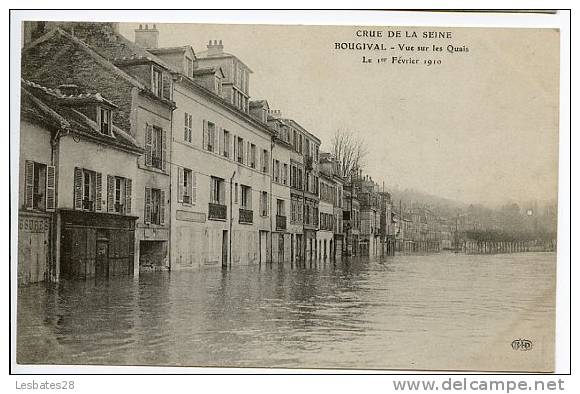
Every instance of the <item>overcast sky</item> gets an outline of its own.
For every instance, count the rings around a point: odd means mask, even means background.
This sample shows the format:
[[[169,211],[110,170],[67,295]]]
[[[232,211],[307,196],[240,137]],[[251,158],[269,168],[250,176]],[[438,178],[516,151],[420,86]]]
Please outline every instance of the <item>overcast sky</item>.
[[[555,30],[513,29],[452,29],[453,40],[363,39],[355,37],[356,27],[315,27],[299,26],[158,24],[160,46],[191,45],[195,51],[205,50],[209,39],[223,40],[224,50],[236,55],[253,70],[250,80],[251,99],[267,99],[271,108],[281,110],[283,115],[296,120],[323,141],[322,150],[329,150],[329,143],[336,130],[347,130],[358,134],[369,145],[366,172],[379,182],[402,188],[412,188],[436,195],[469,203],[497,204],[509,201],[550,200],[557,197],[558,34]],[[417,65],[361,64],[362,54],[374,58],[398,55],[392,51],[378,52],[336,51],[334,42],[383,42],[390,47],[400,43],[469,46],[469,52],[432,56],[443,60],[441,65],[426,67]],[[121,33],[133,41],[136,24],[121,24]],[[418,28],[417,33],[430,29]]]

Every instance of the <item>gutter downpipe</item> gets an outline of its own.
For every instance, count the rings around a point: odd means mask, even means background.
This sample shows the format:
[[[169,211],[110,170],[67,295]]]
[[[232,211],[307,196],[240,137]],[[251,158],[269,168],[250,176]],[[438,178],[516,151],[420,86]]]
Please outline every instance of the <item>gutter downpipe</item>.
[[[236,170],[235,169],[230,179],[230,208],[229,227],[228,242],[229,246],[228,257],[229,268],[231,269],[232,263],[232,239],[233,233],[232,235],[233,223],[233,180],[236,174]]]

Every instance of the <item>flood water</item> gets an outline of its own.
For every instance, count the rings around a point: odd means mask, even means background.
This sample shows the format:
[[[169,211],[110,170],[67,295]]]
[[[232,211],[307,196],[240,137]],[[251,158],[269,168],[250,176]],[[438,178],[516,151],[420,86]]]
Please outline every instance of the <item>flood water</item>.
[[[188,271],[143,274],[138,278],[116,278],[108,281],[68,282],[50,286],[38,285],[19,288],[17,310],[17,362],[25,364],[74,364],[321,368],[496,370],[551,370],[553,361],[556,257],[554,253],[531,253],[492,255],[467,255],[444,253],[429,255],[404,255],[375,260],[354,259],[296,264],[269,264],[229,269],[211,268]],[[513,339],[531,339],[534,348],[529,351],[514,351],[510,345]]]

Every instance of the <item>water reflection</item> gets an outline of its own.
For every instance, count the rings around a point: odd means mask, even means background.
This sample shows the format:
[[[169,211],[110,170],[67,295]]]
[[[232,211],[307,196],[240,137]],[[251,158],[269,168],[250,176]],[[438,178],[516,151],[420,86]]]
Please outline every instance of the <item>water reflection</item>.
[[[20,363],[101,364],[114,365],[174,365],[380,368],[469,369],[514,369],[550,365],[553,349],[553,332],[555,273],[555,255],[543,253],[530,254],[467,256],[450,254],[422,256],[399,256],[373,261],[357,259],[235,267],[229,270],[210,268],[193,271],[142,274],[139,278],[115,278],[108,281],[69,282],[48,286],[39,285],[19,289],[18,304],[17,357]],[[528,337],[534,340],[537,357],[524,356],[502,347],[518,337]]]

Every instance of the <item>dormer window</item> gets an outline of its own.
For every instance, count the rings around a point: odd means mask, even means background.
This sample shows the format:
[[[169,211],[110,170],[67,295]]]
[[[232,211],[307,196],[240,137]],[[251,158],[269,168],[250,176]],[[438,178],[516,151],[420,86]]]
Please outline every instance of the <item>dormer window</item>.
[[[97,107],[97,122],[99,125],[101,133],[107,135],[111,135],[112,129],[112,117],[111,110],[107,108],[103,107]]]
[[[193,78],[193,59],[189,58],[191,57],[186,56],[185,58],[186,62],[186,75],[191,78]]]
[[[154,94],[159,97],[163,97],[163,80],[162,71],[156,67],[152,67],[152,74],[151,89],[153,93]]]

